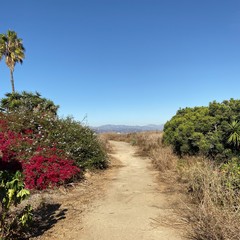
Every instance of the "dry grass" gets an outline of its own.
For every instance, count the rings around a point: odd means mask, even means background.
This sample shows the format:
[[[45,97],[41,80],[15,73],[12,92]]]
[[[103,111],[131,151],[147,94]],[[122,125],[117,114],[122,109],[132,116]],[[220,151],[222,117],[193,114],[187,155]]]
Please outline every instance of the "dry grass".
[[[107,153],[112,153],[113,151],[111,144],[109,142],[110,138],[109,140],[108,135],[104,134],[102,134],[98,135],[98,137],[99,141],[103,144],[102,145]]]
[[[172,153],[172,149],[168,146],[164,146],[162,142],[162,132],[148,132],[146,133],[140,133],[135,136],[136,140],[135,139],[135,143],[139,148],[139,154],[142,156],[146,156],[150,158],[155,168],[162,172],[168,171],[172,171],[176,169],[178,158]]]
[[[205,159],[197,158],[192,158],[187,160],[181,169],[182,175],[182,179],[185,179],[186,184],[192,200],[195,204],[189,210],[189,216],[194,230],[190,233],[191,239],[200,240],[240,240],[240,194],[238,189],[232,187],[229,179],[220,169],[220,167]]]
[[[134,133],[122,134],[120,134],[113,132],[111,133],[104,133],[100,134],[101,138],[109,140],[118,141],[131,142],[132,138],[134,138],[134,135],[137,135]]]
[[[191,214],[193,227],[193,231],[190,234],[191,238],[197,240],[240,240],[240,217],[238,211],[232,211],[231,207],[224,207],[216,206],[213,202],[210,196],[205,195],[204,199],[194,210],[191,210]]]

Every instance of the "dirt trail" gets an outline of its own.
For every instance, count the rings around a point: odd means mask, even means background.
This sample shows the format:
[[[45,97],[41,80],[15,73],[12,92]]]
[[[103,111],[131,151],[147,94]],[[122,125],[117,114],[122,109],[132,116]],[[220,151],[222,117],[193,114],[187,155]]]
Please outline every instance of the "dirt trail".
[[[152,169],[150,160],[136,155],[137,149],[129,144],[124,142],[111,141],[114,151],[113,158],[118,160],[113,161],[113,166],[102,174],[97,174],[92,176],[88,176],[88,180],[82,184],[78,185],[70,192],[54,194],[51,198],[53,202],[59,203],[60,208],[47,218],[57,220],[53,225],[39,237],[32,239],[43,240],[131,240],[177,240],[184,239],[182,236],[181,220],[174,212],[172,206],[176,202],[180,202],[178,198],[170,192],[166,184],[160,183],[158,177],[160,173]]]
[[[149,160],[139,157],[135,155],[136,149],[127,143],[111,141],[111,143],[116,153],[112,155],[117,158],[122,162],[123,166],[114,178],[103,199],[100,199],[94,203],[92,211],[85,215],[83,219],[83,229],[75,239],[90,240],[130,240],[153,240],[157,239],[170,240],[176,240],[183,239],[180,234],[179,230],[162,226],[158,224],[159,218],[164,218],[172,214],[166,195],[159,190],[159,185],[156,181],[157,172],[151,169]]]

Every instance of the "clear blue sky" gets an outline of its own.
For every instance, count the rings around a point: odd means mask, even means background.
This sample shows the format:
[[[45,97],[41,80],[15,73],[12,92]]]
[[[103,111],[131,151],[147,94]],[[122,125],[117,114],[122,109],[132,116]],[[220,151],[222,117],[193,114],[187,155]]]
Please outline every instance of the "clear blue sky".
[[[26,57],[23,65],[16,65],[14,74],[16,90],[38,91],[45,97],[60,105],[60,116],[72,115],[76,119],[81,120],[87,115],[87,124],[95,126],[109,123],[116,124],[142,125],[147,124],[159,124],[164,123],[172,117],[179,108],[207,105],[211,101],[215,100],[220,101],[232,98],[238,99],[240,95],[240,0],[234,0],[85,0],[43,0],[39,1],[27,0],[1,1],[0,32],[4,33],[9,29],[16,31],[23,42],[26,49]],[[9,71],[2,60],[0,64],[0,97],[11,90]]]

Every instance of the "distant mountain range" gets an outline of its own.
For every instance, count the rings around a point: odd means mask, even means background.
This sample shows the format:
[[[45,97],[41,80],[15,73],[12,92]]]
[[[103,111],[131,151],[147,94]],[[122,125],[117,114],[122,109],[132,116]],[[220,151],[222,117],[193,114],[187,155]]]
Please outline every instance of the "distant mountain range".
[[[97,127],[92,127],[92,129],[98,133],[114,132],[123,133],[139,132],[148,131],[162,131],[164,126],[163,124],[159,125],[149,124],[150,125],[141,126],[137,126],[119,125],[112,125],[108,124],[110,125],[105,125]]]

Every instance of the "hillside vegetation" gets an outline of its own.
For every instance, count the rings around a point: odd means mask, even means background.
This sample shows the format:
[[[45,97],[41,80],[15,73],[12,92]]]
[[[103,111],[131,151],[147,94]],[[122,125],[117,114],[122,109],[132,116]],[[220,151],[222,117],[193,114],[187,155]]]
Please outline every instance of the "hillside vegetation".
[[[28,177],[32,178],[33,176],[28,176],[27,167],[31,165],[31,167],[35,166],[34,170],[36,177],[33,178],[34,183],[30,188],[37,188],[41,189],[58,184],[64,183],[60,176],[58,180],[56,175],[53,180],[47,179],[51,176],[45,176],[39,179],[44,165],[45,169],[44,174],[46,175],[48,171],[55,174],[53,169],[48,169],[54,165],[57,169],[57,163],[59,169],[64,169],[68,173],[72,172],[66,167],[68,166],[74,169],[73,176],[87,168],[105,168],[107,165],[107,160],[105,150],[97,136],[89,127],[85,126],[69,117],[65,118],[58,118],[57,113],[58,107],[51,101],[42,97],[38,94],[24,92],[18,93],[7,94],[7,97],[1,100],[0,126],[1,142],[1,149],[2,157],[1,166],[10,165],[5,163],[19,162],[19,170],[22,169],[25,175],[25,179]],[[62,177],[65,177],[69,174],[63,174]],[[42,180],[43,184],[39,184]],[[48,185],[45,181],[49,181]],[[64,165],[65,161],[67,165]]]
[[[96,135],[91,129],[70,117],[64,118],[59,118],[57,114],[58,107],[50,100],[41,97],[40,93],[30,93],[26,92],[18,93],[8,93],[1,101],[0,124],[0,192],[1,204],[0,221],[1,239],[16,239],[14,235],[18,229],[17,225],[26,227],[28,220],[32,220],[30,207],[25,208],[19,216],[15,217],[16,213],[12,212],[10,215],[11,206],[20,203],[30,192],[26,189],[31,189],[42,190],[48,188],[53,188],[79,179],[85,169],[102,169],[107,167],[107,156],[105,148]]]
[[[240,100],[229,99],[231,100],[220,103],[214,102],[210,103],[208,107],[203,107],[187,108],[179,110],[175,116],[165,124],[164,131],[163,142],[168,145],[172,146],[174,152],[180,157],[179,164],[183,177],[188,183],[188,190],[194,201],[199,206],[192,212],[193,228],[193,239],[240,239],[240,122]]]
[[[239,150],[240,130],[240,100],[229,99],[231,100],[220,103],[214,102],[210,103],[208,107],[203,107],[187,108],[179,110],[175,116],[165,124],[163,133],[156,132],[148,133],[137,133],[120,135],[114,134],[108,134],[109,138],[114,140],[127,141],[139,147],[139,154],[150,157],[156,168],[161,171],[161,175],[165,180],[171,184],[182,184],[182,188],[189,197],[189,199],[186,203],[187,209],[187,221],[191,224],[192,228],[188,235],[189,239],[202,240],[240,240],[240,154]]]

